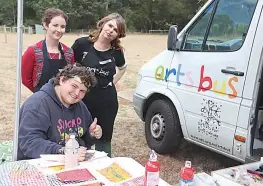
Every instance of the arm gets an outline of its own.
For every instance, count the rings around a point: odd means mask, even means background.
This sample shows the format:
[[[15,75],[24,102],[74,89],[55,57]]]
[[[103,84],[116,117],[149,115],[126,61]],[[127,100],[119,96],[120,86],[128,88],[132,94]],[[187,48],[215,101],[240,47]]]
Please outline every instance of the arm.
[[[116,67],[116,73],[113,78],[113,83],[116,85],[117,82],[121,79],[124,74],[126,70],[126,67],[122,69],[121,69],[118,67]]]
[[[88,129],[84,135],[83,134],[83,139],[85,143],[85,148],[86,146],[89,150],[91,146],[95,144],[96,140],[96,138],[92,137],[90,134],[89,130]]]
[[[91,115],[88,109],[84,103],[82,102],[81,101],[82,108],[83,118],[85,118],[85,125],[86,131],[82,137],[82,138],[84,142],[86,147],[89,148],[96,142],[96,140],[101,138],[102,134],[102,130],[100,126],[98,125],[97,124],[97,120],[95,117],[94,122]]]
[[[86,126],[87,124],[87,129],[85,133],[82,138],[83,138],[84,142],[86,147],[89,148],[95,143],[96,139],[91,136],[90,131],[90,127],[93,121],[93,120],[91,116],[91,115],[86,106],[83,108],[87,110],[85,112],[84,110],[85,122]]]
[[[57,154],[62,146],[48,140],[47,133],[50,127],[50,121],[47,115],[42,114],[35,110],[28,110],[23,113],[22,114],[20,120],[20,127],[18,137],[18,144],[20,148],[20,149],[24,155],[25,156],[29,158],[39,158],[41,153],[42,154]]]
[[[81,37],[80,39],[77,39],[74,43],[71,48],[73,49],[74,57],[74,59],[76,63],[80,63],[81,65],[83,52],[82,50],[83,50],[81,43],[80,42]]]
[[[35,59],[34,51],[32,47],[29,47],[25,52],[23,56],[22,57],[22,73],[21,71],[22,78],[22,82],[24,86],[25,86],[33,92],[34,89],[33,84],[33,74]]]
[[[121,79],[124,74],[126,70],[127,64],[125,62],[124,54],[122,49],[119,49],[114,52],[113,57],[115,58],[116,68],[116,73],[113,78],[113,83],[115,84]]]
[[[73,55],[71,59],[71,64],[74,64],[75,63],[74,54],[73,52]]]

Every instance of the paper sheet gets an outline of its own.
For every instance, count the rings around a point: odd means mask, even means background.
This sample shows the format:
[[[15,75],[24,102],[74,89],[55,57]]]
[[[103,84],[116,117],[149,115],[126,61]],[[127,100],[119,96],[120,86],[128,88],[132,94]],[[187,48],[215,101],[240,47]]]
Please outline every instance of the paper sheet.
[[[114,183],[115,183],[126,180],[132,177],[129,173],[118,165],[119,164],[114,163],[109,166],[103,169],[97,171],[104,176],[110,181]]]
[[[86,169],[75,169],[73,170],[65,171],[57,173],[56,175],[59,180],[63,182],[74,181],[89,181],[97,179]]]

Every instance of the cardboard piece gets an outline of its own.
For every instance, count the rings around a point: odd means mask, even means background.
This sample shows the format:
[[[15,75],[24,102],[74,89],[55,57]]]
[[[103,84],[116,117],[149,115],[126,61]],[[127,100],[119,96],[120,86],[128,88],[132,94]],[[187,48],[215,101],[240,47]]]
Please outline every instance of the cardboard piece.
[[[57,178],[62,182],[77,181],[91,181],[97,179],[86,169],[75,169],[73,170],[65,171],[57,173],[56,174]]]

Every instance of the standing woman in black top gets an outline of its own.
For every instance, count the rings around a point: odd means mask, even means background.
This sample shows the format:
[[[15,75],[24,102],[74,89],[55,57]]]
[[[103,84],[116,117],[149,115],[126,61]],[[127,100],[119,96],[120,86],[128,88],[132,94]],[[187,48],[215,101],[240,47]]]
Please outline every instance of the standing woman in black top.
[[[83,37],[76,40],[72,47],[74,53],[75,61],[87,67],[87,69],[95,73],[95,75],[98,81],[97,86],[91,89],[86,95],[83,100],[91,113],[92,117],[97,119],[103,130],[103,134],[100,140],[96,144],[96,150],[105,151],[111,158],[111,142],[115,118],[117,114],[118,108],[117,92],[116,91],[115,85],[122,77],[126,69],[125,59],[123,53],[123,48],[120,44],[120,38],[125,37],[125,21],[122,16],[117,13],[113,13],[98,21],[96,30],[87,37]]]

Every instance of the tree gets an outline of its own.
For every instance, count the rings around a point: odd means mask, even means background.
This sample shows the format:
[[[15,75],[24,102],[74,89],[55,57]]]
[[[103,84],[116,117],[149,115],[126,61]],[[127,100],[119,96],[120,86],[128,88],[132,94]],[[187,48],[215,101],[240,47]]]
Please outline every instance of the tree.
[[[16,0],[7,0],[9,1],[4,0],[0,0],[0,5],[1,9],[0,14],[0,25],[4,25],[11,26],[16,24],[16,8],[17,10]]]
[[[194,16],[196,12],[207,0],[143,0],[145,1],[137,0],[60,0],[26,0],[24,3],[24,24],[27,25],[41,24],[41,20],[43,12],[46,8],[53,7],[62,9],[69,17],[68,28],[75,29],[89,29],[94,27],[99,19],[108,14],[113,12],[117,12],[123,15],[126,21],[128,29],[134,31],[147,31],[151,29],[168,29],[170,25],[177,24],[182,29],[188,21]],[[0,24],[15,25],[16,9],[16,0],[0,0]]]

